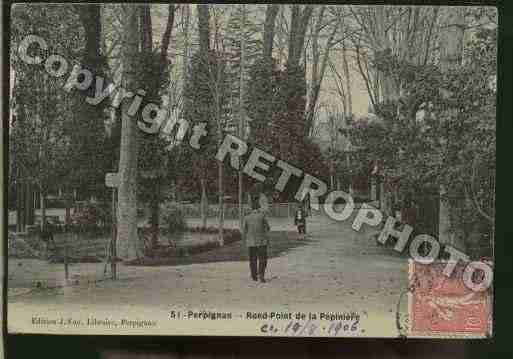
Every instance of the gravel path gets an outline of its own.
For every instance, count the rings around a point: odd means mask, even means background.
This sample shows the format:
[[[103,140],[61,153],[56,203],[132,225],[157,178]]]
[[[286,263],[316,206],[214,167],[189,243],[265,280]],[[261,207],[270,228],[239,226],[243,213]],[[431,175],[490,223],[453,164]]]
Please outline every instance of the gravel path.
[[[350,228],[351,221],[337,223],[325,217],[315,216],[309,220],[309,236],[306,241],[299,240],[291,225],[284,220],[270,220],[273,232],[267,276],[268,283],[257,283],[250,281],[246,250],[242,243],[236,243],[217,250],[192,256],[181,262],[170,266],[148,267],[120,266],[120,280],[113,282],[109,280],[89,284],[82,282],[78,285],[52,290],[33,289],[24,295],[23,288],[30,287],[30,279],[46,271],[46,276],[53,275],[56,283],[63,278],[62,264],[50,265],[37,261],[29,262],[10,259],[9,264],[10,283],[19,283],[18,293],[9,296],[9,307],[18,310],[41,306],[48,310],[79,308],[109,309],[114,303],[118,306],[170,309],[170,307],[218,310],[223,309],[246,311],[288,310],[293,311],[356,311],[370,317],[392,335],[394,331],[395,310],[400,291],[406,287],[407,275],[407,260],[375,244],[364,231],[357,233]],[[76,264],[71,267],[72,274],[78,272],[87,273],[92,280],[103,272],[103,264]]]

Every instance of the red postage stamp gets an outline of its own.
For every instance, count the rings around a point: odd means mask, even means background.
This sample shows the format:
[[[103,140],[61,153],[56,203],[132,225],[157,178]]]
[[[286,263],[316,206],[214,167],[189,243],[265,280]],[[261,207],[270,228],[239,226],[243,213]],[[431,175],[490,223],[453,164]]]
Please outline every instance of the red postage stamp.
[[[409,301],[410,335],[415,336],[433,335],[448,336],[463,336],[467,335],[474,336],[488,336],[491,332],[491,320],[492,302],[490,289],[482,292],[475,292],[465,286],[462,277],[464,265],[457,265],[449,278],[442,273],[447,263],[435,263],[427,265],[412,262],[410,264],[410,282],[413,288]]]

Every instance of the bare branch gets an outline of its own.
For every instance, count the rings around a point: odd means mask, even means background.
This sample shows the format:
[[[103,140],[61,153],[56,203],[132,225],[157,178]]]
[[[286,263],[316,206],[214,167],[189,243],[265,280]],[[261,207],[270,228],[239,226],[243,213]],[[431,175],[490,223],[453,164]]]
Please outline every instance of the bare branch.
[[[267,5],[265,18],[264,29],[263,41],[264,45],[263,55],[264,59],[269,59],[272,55],[273,44],[274,38],[274,33],[276,18],[278,14],[279,10],[279,5]]]
[[[476,209],[480,215],[491,223],[494,224],[494,218],[486,213],[481,207],[476,197],[474,187],[477,169],[477,157],[475,157],[473,161],[470,182],[468,188],[469,186],[470,193],[467,193],[472,201],[473,204]],[[464,186],[466,193],[467,191],[467,186]]]
[[[356,48],[357,59],[357,63],[359,70],[360,73],[364,80],[370,99],[373,107],[375,108],[376,104],[372,89],[371,90],[369,79],[366,75],[363,69],[361,62],[360,49],[360,48],[359,44]]]
[[[166,62],[167,62],[168,50],[170,42],[171,34],[174,24],[175,14],[176,10],[176,6],[172,4],[169,4],[168,13],[168,17],[166,27],[162,39],[160,51],[161,61],[161,66],[165,66]]]

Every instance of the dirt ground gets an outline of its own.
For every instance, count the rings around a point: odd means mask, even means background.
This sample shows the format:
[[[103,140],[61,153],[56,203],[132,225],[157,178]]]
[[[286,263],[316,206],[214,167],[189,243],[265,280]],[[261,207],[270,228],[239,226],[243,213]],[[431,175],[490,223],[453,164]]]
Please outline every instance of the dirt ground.
[[[47,289],[64,284],[63,264],[50,264],[37,260],[9,259],[9,306],[30,309],[38,306],[57,311],[61,308],[107,308],[113,304],[130,307],[167,308],[171,305],[178,308],[215,309],[220,307],[235,310],[321,310],[325,308],[330,310],[357,311],[365,315],[380,315],[393,332],[396,307],[400,292],[407,287],[407,259],[377,245],[369,237],[370,228],[357,232],[351,229],[351,220],[340,223],[319,215],[309,219],[307,240],[299,240],[291,223],[285,219],[271,219],[272,235],[267,274],[268,283],[256,283],[250,280],[246,249],[241,241],[219,249],[191,256],[166,266],[150,267],[120,265],[118,282],[103,278],[104,264],[73,264],[70,268],[71,279],[81,279],[76,285]]]

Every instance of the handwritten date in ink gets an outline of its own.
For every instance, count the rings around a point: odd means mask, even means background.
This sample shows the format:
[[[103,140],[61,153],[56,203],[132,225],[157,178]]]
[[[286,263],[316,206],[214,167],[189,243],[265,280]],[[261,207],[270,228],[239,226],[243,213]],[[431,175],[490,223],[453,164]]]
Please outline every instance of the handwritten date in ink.
[[[314,336],[321,335],[336,336],[358,332],[359,326],[359,318],[352,321],[336,321],[332,322],[328,325],[323,325],[313,322],[310,320],[303,322],[293,320],[288,322],[288,324],[282,329],[280,325],[268,323],[263,324],[260,329],[261,333],[272,335],[299,336]]]

